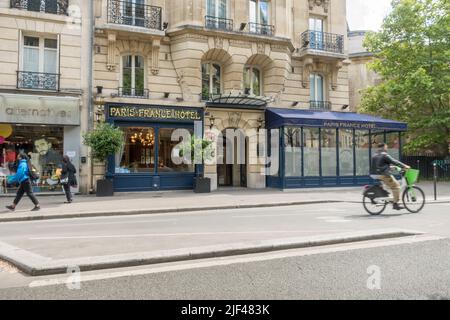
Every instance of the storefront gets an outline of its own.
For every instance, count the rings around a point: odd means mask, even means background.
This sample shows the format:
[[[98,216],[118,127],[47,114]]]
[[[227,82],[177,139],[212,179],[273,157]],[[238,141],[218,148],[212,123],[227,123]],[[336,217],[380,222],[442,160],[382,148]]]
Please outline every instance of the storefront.
[[[0,94],[0,194],[10,194],[15,192],[17,185],[8,185],[6,177],[15,173],[16,167],[16,157],[19,152],[25,152],[30,158],[33,165],[39,172],[40,178],[34,185],[34,192],[62,192],[62,188],[59,182],[58,173],[60,169],[63,155],[68,155],[76,167],[79,168],[80,128],[80,99],[70,97],[57,97],[26,95]]]
[[[301,110],[268,108],[266,112],[267,129],[278,129],[280,133],[280,169],[275,175],[267,177],[267,186],[273,188],[287,189],[292,188],[355,186],[370,183],[370,162],[372,154],[376,151],[378,143],[386,142],[389,147],[389,153],[399,159],[401,155],[401,133],[407,130],[407,124],[355,113],[343,112],[320,112],[308,110]]]
[[[120,192],[165,190],[192,189],[196,168],[195,164],[177,164],[173,162],[172,154],[174,147],[183,140],[172,141],[172,135],[176,129],[186,129],[192,136],[194,132],[194,122],[198,123],[197,129],[202,132],[195,133],[201,136],[203,131],[203,109],[185,107],[125,104],[117,104],[111,103],[105,105],[106,121],[123,129],[125,142],[122,151],[108,159],[107,177],[114,180],[114,190]]]

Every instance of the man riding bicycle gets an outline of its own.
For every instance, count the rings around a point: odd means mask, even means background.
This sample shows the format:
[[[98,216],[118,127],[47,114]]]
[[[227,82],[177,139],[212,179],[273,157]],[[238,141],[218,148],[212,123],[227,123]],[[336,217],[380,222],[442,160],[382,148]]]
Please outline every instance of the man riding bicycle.
[[[397,160],[392,157],[387,153],[388,147],[386,143],[382,143],[378,145],[378,152],[372,157],[371,176],[382,181],[392,190],[394,198],[393,207],[395,210],[399,210],[404,209],[399,205],[400,199],[400,184],[390,172],[391,166],[392,165],[404,168],[405,169],[410,169],[411,167]]]

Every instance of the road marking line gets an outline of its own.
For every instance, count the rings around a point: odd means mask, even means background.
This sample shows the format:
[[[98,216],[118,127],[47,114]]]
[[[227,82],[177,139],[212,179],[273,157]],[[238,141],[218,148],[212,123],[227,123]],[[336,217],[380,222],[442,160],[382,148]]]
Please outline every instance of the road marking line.
[[[127,238],[153,237],[174,236],[194,236],[217,235],[222,235],[245,234],[265,234],[300,233],[309,233],[328,232],[323,230],[278,230],[263,230],[261,231],[254,231],[232,232],[211,232],[189,233],[171,233],[149,234],[116,235],[94,236],[74,236],[36,237],[28,238],[28,240],[59,240],[82,239],[88,239]]]
[[[192,262],[176,262],[161,266],[161,265],[150,266],[144,269],[110,272],[98,274],[80,274],[80,282],[86,282],[104,280],[126,277],[139,276],[160,273],[172,272],[193,269],[197,269],[255,262],[259,262],[287,258],[340,252],[352,250],[357,250],[416,243],[428,241],[433,241],[447,239],[446,237],[422,235],[409,237],[393,239],[376,240],[354,243],[342,244],[311,248],[297,249],[293,249],[280,252],[274,252],[241,256],[217,258]],[[59,285],[63,285],[70,281],[69,275],[64,278],[57,278],[38,280],[33,281],[29,284],[29,288]]]
[[[178,219],[165,219],[153,220],[149,219],[147,220],[134,221],[110,222],[98,222],[71,224],[52,225],[46,226],[37,226],[37,228],[55,228],[66,227],[83,226],[87,226],[94,225],[92,226],[101,225],[111,225],[120,224],[118,225],[125,224],[131,224],[150,223],[169,222],[178,221]]]

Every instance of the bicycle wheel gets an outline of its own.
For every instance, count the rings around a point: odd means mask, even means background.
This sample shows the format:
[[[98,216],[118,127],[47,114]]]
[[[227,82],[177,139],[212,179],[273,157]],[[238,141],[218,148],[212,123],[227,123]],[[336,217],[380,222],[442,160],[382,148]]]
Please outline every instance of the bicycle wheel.
[[[403,193],[402,200],[405,207],[409,212],[413,213],[417,213],[421,211],[424,207],[426,201],[424,192],[418,187],[414,186],[410,188],[406,188],[404,192]]]
[[[363,196],[363,205],[366,211],[371,215],[378,215],[382,214],[385,210],[387,205],[387,202],[383,200],[376,199],[372,199],[366,196]]]

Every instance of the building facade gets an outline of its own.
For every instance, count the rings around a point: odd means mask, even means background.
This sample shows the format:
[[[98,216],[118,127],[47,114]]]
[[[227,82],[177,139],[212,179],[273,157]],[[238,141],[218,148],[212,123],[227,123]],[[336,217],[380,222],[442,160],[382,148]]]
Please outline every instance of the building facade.
[[[81,132],[87,130],[88,116],[85,109],[89,102],[87,93],[90,88],[88,70],[83,70],[82,65],[86,66],[89,59],[88,45],[91,32],[82,25],[82,16],[89,16],[83,0],[0,0],[0,135],[1,161],[0,165],[1,193],[13,193],[14,186],[8,186],[4,178],[14,172],[14,161],[18,152],[25,151],[31,158],[32,163],[39,171],[41,177],[34,189],[38,192],[62,192],[57,175],[63,155],[68,155],[77,167],[81,190],[86,189],[89,169],[82,165],[80,160],[87,151],[81,147]]]
[[[212,181],[212,190],[220,187],[281,188],[356,184],[368,178],[369,159],[372,144],[381,139],[387,140],[391,130],[404,130],[404,124],[387,125],[381,120],[354,117],[349,112],[349,45],[347,33],[345,0],[19,0],[0,0],[1,36],[0,58],[2,83],[1,94],[8,96],[0,102],[12,107],[17,117],[0,118],[0,124],[15,126],[9,142],[32,153],[38,153],[42,148],[50,149],[49,139],[35,141],[38,136],[56,138],[51,145],[57,155],[70,154],[80,169],[80,191],[87,192],[95,188],[95,180],[105,176],[113,180],[115,191],[145,191],[179,189],[191,189],[196,175],[201,172]],[[93,162],[86,148],[82,147],[82,134],[101,121],[108,121],[124,130],[125,142],[123,150],[108,160],[108,167]],[[173,134],[181,130],[213,138],[226,136],[216,144],[218,163],[208,162],[201,166],[173,162],[174,147],[183,139],[172,141]],[[266,175],[267,163],[259,161],[262,154],[277,160],[276,170]],[[271,129],[270,142],[263,145],[254,142],[262,129]],[[16,140],[26,136],[18,129],[26,125],[38,130],[22,142]],[[360,139],[365,148],[360,160],[355,145]],[[48,109],[45,117],[35,105],[38,101]],[[41,130],[57,126],[58,135]],[[3,143],[4,154],[9,152]]]
[[[369,65],[373,60],[373,54],[366,50],[363,45],[365,36],[368,31],[351,31],[348,33],[349,49],[349,59],[352,60],[348,70],[349,76],[349,92],[350,110],[356,113],[361,102],[361,91],[377,84],[381,81],[380,75],[369,69]]]

